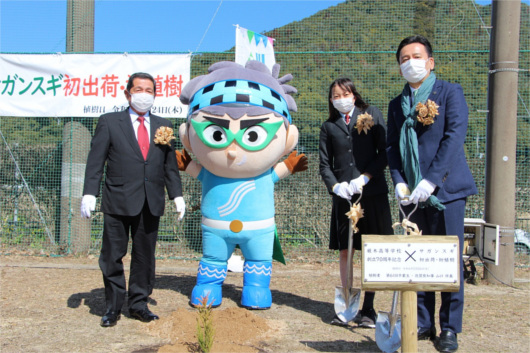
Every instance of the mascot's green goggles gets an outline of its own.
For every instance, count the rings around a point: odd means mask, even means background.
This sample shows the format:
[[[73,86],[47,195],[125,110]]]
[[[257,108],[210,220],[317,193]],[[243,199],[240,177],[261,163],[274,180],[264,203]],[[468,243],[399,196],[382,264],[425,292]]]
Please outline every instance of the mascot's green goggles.
[[[242,148],[251,151],[259,151],[266,147],[272,140],[284,122],[280,121],[271,123],[266,123],[262,122],[243,129],[235,133],[230,130],[209,121],[199,122],[191,119],[192,125],[200,140],[207,146],[214,149],[220,149],[228,147],[235,139]]]

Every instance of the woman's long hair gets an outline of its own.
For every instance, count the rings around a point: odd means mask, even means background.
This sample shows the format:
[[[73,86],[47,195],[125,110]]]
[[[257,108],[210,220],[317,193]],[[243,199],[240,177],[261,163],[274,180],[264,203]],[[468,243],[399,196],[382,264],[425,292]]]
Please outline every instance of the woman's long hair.
[[[328,100],[329,118],[331,120],[337,119],[341,117],[340,113],[333,105],[331,100],[332,96],[332,91],[334,87],[338,85],[340,87],[344,90],[351,92],[355,98],[355,106],[363,110],[365,110],[369,105],[362,98],[360,94],[357,90],[351,79],[347,78],[339,78],[332,83],[329,88]]]

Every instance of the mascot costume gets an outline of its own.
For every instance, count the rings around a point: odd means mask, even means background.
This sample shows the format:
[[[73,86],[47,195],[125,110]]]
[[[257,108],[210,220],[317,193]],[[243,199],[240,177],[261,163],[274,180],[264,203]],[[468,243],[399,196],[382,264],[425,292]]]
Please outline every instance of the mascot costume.
[[[185,86],[180,97],[181,102],[189,106],[187,121],[180,126],[179,135],[185,149],[176,152],[180,169],[202,182],[201,220],[203,250],[203,256],[199,264],[196,284],[191,295],[190,302],[191,306],[201,306],[204,299],[208,297],[207,304],[216,307],[222,303],[222,286],[227,273],[227,261],[237,245],[245,258],[241,305],[251,309],[268,309],[273,303],[269,287],[272,269],[273,247],[275,251],[275,259],[283,260],[283,255],[276,256],[279,244],[276,233],[274,199],[274,183],[289,175],[307,169],[307,159],[305,155],[292,152],[282,163],[277,162],[293,150],[298,141],[298,130],[291,122],[290,111],[296,111],[296,103],[289,93],[295,93],[297,89],[285,84],[293,78],[290,74],[278,79],[279,65],[275,64],[272,72],[263,64],[257,61],[249,61],[245,66],[232,62],[218,62],[209,67],[208,74],[194,78]],[[196,160],[192,160],[187,150],[195,154]]]

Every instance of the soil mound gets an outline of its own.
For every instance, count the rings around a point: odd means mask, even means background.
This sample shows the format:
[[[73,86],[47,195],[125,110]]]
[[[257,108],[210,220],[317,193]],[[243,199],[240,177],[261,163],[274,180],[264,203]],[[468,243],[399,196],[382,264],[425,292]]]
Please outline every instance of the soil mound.
[[[211,352],[256,352],[260,351],[261,342],[274,333],[274,328],[269,324],[267,319],[257,316],[253,312],[243,308],[229,308],[225,309],[213,309],[213,323],[215,331],[214,342]],[[160,347],[159,352],[163,353],[176,352],[200,352],[197,339],[197,326],[198,310],[180,308],[167,316],[149,325],[149,333],[153,335],[170,341],[171,343]]]

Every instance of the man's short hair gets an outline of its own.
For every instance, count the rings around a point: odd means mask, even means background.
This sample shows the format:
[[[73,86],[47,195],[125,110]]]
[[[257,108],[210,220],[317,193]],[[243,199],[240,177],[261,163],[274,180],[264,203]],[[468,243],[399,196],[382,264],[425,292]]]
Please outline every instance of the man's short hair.
[[[428,39],[420,35],[414,35],[406,38],[401,41],[396,52],[396,58],[399,64],[400,60],[400,52],[403,47],[410,44],[415,43],[419,43],[423,45],[426,49],[429,58],[433,56],[433,52],[432,47]]]
[[[137,72],[139,73],[135,73],[130,76],[126,88],[129,93],[131,91],[129,90],[133,87],[133,83],[134,79],[139,78],[144,79],[148,79],[153,82],[154,92],[156,97],[156,83],[154,79],[150,74],[141,72]]]

